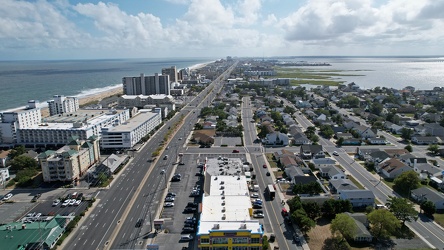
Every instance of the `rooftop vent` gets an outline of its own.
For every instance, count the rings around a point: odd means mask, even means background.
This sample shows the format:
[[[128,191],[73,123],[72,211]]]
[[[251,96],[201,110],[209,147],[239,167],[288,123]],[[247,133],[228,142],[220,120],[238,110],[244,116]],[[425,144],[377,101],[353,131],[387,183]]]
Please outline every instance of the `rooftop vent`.
[[[222,216],[222,220],[225,220],[226,219],[226,215],[224,213]],[[219,229],[218,227],[217,229]]]
[[[213,229],[219,229],[220,227],[220,225],[218,224],[214,224],[213,227]]]
[[[240,225],[240,229],[246,229],[247,227],[245,223],[243,223]]]

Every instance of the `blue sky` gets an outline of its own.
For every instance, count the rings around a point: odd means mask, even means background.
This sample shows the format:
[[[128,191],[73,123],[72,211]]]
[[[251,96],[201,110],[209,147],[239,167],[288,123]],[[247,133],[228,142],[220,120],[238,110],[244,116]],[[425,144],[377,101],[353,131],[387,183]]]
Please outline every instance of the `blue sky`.
[[[0,11],[0,60],[43,59],[146,58],[173,57],[222,57],[229,56],[344,56],[443,55],[444,21],[444,0],[422,0],[418,1],[396,0],[196,0],[118,0],[102,1],[80,0],[1,0]]]

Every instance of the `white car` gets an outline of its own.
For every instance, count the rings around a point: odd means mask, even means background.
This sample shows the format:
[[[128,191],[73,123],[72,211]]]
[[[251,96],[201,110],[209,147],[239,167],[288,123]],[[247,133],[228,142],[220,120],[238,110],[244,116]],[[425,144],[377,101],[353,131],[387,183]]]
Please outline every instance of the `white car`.
[[[264,214],[260,213],[256,213],[252,215],[254,216],[252,217],[257,218],[264,218]]]
[[[74,206],[79,206],[82,201],[80,200],[76,200],[74,204]]]
[[[259,197],[258,193],[253,193],[249,196],[252,198],[259,198]]]
[[[4,201],[9,200],[13,195],[14,194],[9,193],[7,194],[3,197],[3,199]]]
[[[164,207],[173,207],[174,205],[174,203],[172,202],[166,202],[164,205]]]
[[[73,206],[75,204],[76,200],[75,199],[71,199],[69,203],[69,206]]]
[[[339,155],[337,151],[334,151],[333,154],[334,156],[338,156]]]
[[[61,201],[57,199],[53,201],[52,206],[57,206],[60,202]]]
[[[170,196],[169,196],[165,198],[165,202],[172,202],[176,199],[174,197]]]
[[[68,199],[66,200],[62,203],[61,207],[65,207],[69,205],[71,201],[72,200]]]

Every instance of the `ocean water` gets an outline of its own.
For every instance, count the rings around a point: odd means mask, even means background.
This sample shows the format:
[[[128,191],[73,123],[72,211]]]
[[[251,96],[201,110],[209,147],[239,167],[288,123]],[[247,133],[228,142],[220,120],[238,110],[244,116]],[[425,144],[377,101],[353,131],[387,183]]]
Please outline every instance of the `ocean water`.
[[[0,110],[3,111],[25,106],[29,100],[37,100],[41,103],[45,103],[55,95],[76,96],[81,97],[104,91],[113,88],[121,87],[121,81],[123,77],[130,76],[139,76],[142,72],[146,75],[151,75],[155,73],[160,73],[162,68],[176,66],[177,70],[217,60],[210,58],[184,58],[178,59],[173,58],[169,59],[127,59],[105,60],[68,60],[46,61],[0,61],[0,87],[1,91],[0,104]]]
[[[374,88],[378,86],[399,89],[410,86],[423,90],[433,89],[433,87],[444,87],[444,56],[433,56],[428,57],[300,57],[288,59],[279,59],[285,61],[325,62],[331,64],[331,66],[311,66],[302,68],[311,69],[315,71],[332,70],[338,70],[337,74],[348,74],[356,76],[339,76],[335,79],[340,79],[346,81],[346,83],[354,82],[362,88],[367,89]]]

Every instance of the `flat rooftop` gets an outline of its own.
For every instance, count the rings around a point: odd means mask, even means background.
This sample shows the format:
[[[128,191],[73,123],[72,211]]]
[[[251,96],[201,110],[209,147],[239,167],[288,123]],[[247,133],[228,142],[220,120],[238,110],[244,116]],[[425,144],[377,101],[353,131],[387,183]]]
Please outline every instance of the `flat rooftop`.
[[[217,158],[213,158],[207,159],[206,167],[206,171],[210,176],[229,175],[227,176],[241,175],[243,172],[242,168],[243,164],[240,158],[228,158],[221,157]]]
[[[85,120],[89,122],[91,121],[92,122],[99,117],[108,115],[109,116],[124,112],[126,110],[120,109],[122,110],[113,110],[116,112],[111,111],[107,109],[98,110],[94,109],[90,110],[82,109],[72,113],[60,114],[59,114],[42,119],[44,123],[71,123],[84,122]]]
[[[109,127],[108,132],[130,132],[132,131],[143,123],[151,119],[155,116],[157,115],[161,116],[160,115],[159,113],[155,113],[147,110],[140,110],[142,111],[135,116],[121,124],[117,126],[111,127]]]
[[[250,231],[253,233],[261,233],[262,231],[258,220],[254,220],[250,215],[250,211],[252,210],[252,205],[248,190],[247,181],[245,176],[211,176],[210,187],[210,191],[209,195],[204,195],[202,203],[202,211],[199,224],[198,234],[207,234],[211,231],[220,230],[224,231],[241,230]]]

